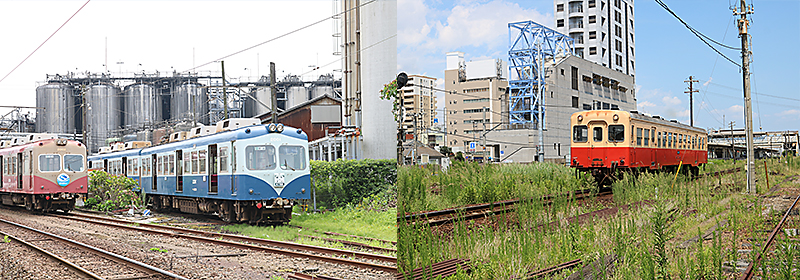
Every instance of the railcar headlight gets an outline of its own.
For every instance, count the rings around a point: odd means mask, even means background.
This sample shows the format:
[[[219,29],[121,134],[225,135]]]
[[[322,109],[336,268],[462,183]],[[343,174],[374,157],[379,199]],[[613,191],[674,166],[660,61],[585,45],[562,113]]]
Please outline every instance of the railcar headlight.
[[[613,119],[614,121],[618,121],[619,119],[619,117],[616,113],[614,116],[613,114]]]
[[[301,194],[304,194],[306,190],[304,189],[306,188],[301,188]]]
[[[284,128],[284,125],[282,124],[277,124],[276,128],[279,133],[283,132]]]
[[[268,125],[268,131],[271,132],[275,132],[276,130],[276,126],[277,128],[276,124],[272,123]]]
[[[577,118],[577,119],[579,122],[583,120],[583,116],[582,115],[578,115]]]

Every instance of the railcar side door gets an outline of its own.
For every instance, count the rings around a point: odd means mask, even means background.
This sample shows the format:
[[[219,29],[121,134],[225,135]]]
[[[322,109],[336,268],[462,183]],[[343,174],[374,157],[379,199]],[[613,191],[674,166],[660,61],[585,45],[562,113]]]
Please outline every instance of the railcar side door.
[[[22,170],[23,168],[23,157],[22,153],[17,153],[17,162],[16,166],[17,180],[17,188],[22,190],[23,186],[23,174]]]
[[[155,153],[151,155],[151,161],[153,165],[152,172],[152,191],[157,191],[158,177],[158,171],[156,171],[160,169],[160,162],[156,160],[158,159],[158,158],[156,153]]]
[[[209,193],[214,194],[218,193],[218,166],[217,147],[216,143],[208,146],[208,150],[209,154],[207,158],[209,162],[208,166],[209,182]]]
[[[606,162],[607,156],[607,150],[610,146],[605,140],[605,136],[607,125],[605,121],[593,121],[588,124],[591,136],[588,155],[589,155],[589,160],[591,160],[591,166],[604,166]]]
[[[178,150],[175,152],[176,158],[176,192],[183,192],[184,182],[183,154],[182,150]]]

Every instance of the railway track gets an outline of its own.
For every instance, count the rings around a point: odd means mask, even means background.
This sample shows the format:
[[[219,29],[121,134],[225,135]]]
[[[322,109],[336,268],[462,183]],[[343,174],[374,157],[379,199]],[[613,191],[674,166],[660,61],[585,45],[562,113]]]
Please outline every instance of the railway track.
[[[57,235],[32,228],[6,220],[0,219],[0,233],[35,250],[48,257],[66,266],[78,276],[85,279],[187,279],[174,273],[154,267],[138,261]]]
[[[303,257],[320,261],[347,265],[383,271],[396,274],[396,257],[322,247],[308,245],[289,242],[269,240],[244,236],[204,231],[168,226],[149,224],[135,224],[130,221],[77,213],[69,213],[71,214],[51,215],[51,216],[70,220],[84,222],[136,231],[187,239],[224,246],[274,253],[294,257]],[[392,265],[354,260],[361,259],[394,264]]]
[[[778,223],[771,232],[761,252],[757,256],[755,260],[749,264],[745,271],[739,279],[740,280],[748,280],[752,278],[754,274],[754,269],[761,262],[762,256],[766,254],[766,252],[774,240],[780,230],[792,211],[795,207],[800,199],[800,195],[798,195],[791,206],[787,209],[781,220]]]
[[[458,220],[470,220],[484,217],[488,215],[498,215],[515,210],[515,204],[525,202],[532,201],[532,199],[514,199],[510,200],[479,204],[443,210],[439,210],[406,215],[398,218],[398,222],[405,222],[412,225],[423,224],[435,226],[452,223]],[[541,198],[541,202],[545,205],[549,205],[559,198],[570,197],[576,201],[611,194],[611,190],[607,189],[595,194],[587,190],[581,190],[572,192],[566,195],[549,195]]]

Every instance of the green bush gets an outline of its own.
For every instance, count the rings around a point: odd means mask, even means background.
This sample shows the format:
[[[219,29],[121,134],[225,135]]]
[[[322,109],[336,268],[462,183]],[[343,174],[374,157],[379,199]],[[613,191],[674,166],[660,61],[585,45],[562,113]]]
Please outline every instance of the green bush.
[[[316,189],[316,197],[319,208],[335,208],[342,207],[348,204],[358,204],[365,197],[376,195],[384,196],[392,200],[395,195],[395,184],[397,177],[397,165],[395,160],[375,160],[371,159],[357,160],[344,160],[340,159],[332,162],[320,161],[311,161],[311,170],[312,182]]]
[[[102,211],[106,211],[115,210],[128,207],[132,204],[140,208],[143,204],[143,200],[139,192],[135,191],[139,187],[135,180],[122,176],[113,176],[103,171],[91,171],[89,174],[89,195],[86,200],[85,207],[95,210]]]

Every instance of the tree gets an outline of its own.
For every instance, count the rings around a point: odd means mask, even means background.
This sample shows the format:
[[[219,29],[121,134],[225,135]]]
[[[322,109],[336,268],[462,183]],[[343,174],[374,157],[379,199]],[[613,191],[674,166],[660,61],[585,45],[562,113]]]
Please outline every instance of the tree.
[[[452,156],[452,151],[450,147],[446,146],[440,146],[439,148],[439,152],[448,157]]]

